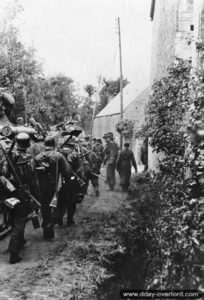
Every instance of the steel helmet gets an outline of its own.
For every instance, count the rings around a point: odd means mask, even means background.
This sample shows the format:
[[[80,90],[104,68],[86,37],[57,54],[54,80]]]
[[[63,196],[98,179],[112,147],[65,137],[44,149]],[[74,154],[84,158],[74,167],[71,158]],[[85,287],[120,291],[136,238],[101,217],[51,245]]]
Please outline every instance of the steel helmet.
[[[53,147],[54,148],[56,144],[55,140],[53,136],[47,136],[44,141],[44,146],[47,147]]]
[[[16,137],[17,149],[25,150],[26,149],[30,147],[30,136],[26,133],[19,133]]]

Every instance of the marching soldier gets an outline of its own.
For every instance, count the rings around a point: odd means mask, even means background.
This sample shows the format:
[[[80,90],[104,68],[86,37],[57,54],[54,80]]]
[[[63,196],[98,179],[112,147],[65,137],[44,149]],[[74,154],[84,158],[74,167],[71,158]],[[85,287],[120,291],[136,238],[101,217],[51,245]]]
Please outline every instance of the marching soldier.
[[[104,148],[102,144],[102,142],[100,138],[97,138],[95,143],[93,147],[93,151],[96,153],[98,160],[98,167],[99,171],[100,171],[102,163],[103,163],[104,157]]]
[[[137,172],[137,167],[133,151],[129,149],[129,143],[125,143],[124,145],[125,149],[119,154],[119,158],[118,159],[116,168],[119,173],[120,177],[120,182],[122,189],[123,192],[127,191],[130,184],[131,170],[131,163],[135,169],[136,174]]]
[[[74,217],[76,210],[76,204],[82,202],[84,195],[84,187],[85,183],[83,180],[83,176],[81,168],[80,160],[79,155],[77,151],[75,143],[67,143],[65,148],[62,149],[64,155],[70,166],[71,170],[71,177],[69,183],[63,186],[59,194],[59,198],[56,217],[56,221],[59,225],[63,225],[63,216],[67,210],[67,226],[71,226],[71,225],[75,224]]]
[[[17,176],[19,176],[19,179],[23,186],[18,186],[14,178],[13,182],[16,189],[13,196],[20,200],[19,203],[14,206],[13,213],[13,225],[14,227],[12,232],[8,250],[10,253],[10,263],[13,264],[18,262],[22,259],[19,255],[21,250],[26,243],[24,236],[25,227],[27,222],[28,216],[31,211],[31,203],[26,196],[25,190],[31,193],[31,195],[37,197],[39,192],[39,187],[37,179],[35,167],[35,163],[31,156],[26,152],[30,146],[30,138],[28,134],[24,133],[19,133],[16,138],[17,151],[11,153],[11,160],[10,160],[15,167]],[[3,164],[3,173],[9,178],[15,177],[9,164],[6,159]]]
[[[104,138],[106,143],[105,152],[104,164],[107,164],[106,173],[106,178],[107,182],[109,185],[110,190],[113,191],[115,186],[115,173],[116,163],[118,155],[118,151],[119,151],[118,145],[114,142],[114,138],[112,133],[109,133],[105,134],[103,138]]]
[[[90,180],[95,192],[95,196],[98,197],[99,195],[99,180],[98,176],[100,173],[99,159],[94,151],[90,150],[85,156],[85,158],[88,164],[88,168],[86,176],[87,187],[88,189],[89,182]]]
[[[55,139],[50,136],[45,138],[44,144],[45,146],[45,150],[34,158],[39,168],[39,177],[41,192],[41,207],[43,222],[42,226],[43,228],[43,233],[44,239],[50,239],[54,238],[54,220],[52,216],[52,209],[50,205],[53,197],[60,193],[60,175],[65,182],[65,185],[69,184],[70,180],[70,168],[68,163],[63,155],[59,152],[55,150]]]

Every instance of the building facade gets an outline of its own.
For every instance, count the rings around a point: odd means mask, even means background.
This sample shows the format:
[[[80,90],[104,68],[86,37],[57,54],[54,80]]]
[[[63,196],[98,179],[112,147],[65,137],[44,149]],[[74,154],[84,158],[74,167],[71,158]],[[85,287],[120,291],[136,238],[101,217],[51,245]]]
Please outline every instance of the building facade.
[[[123,119],[133,120],[135,124],[135,129],[139,129],[144,124],[145,120],[145,108],[149,100],[150,87],[148,87],[142,91],[137,91],[133,88],[126,86],[124,89],[124,104]],[[102,138],[105,132],[113,132],[115,139],[118,144],[120,143],[120,134],[116,130],[116,124],[120,122],[121,118],[120,113],[120,93],[94,118],[93,131],[93,136]],[[141,152],[142,140],[133,138],[135,136],[133,133],[133,137],[129,138],[126,140],[124,138],[124,142],[126,141],[131,142],[130,143],[135,155],[137,163],[140,164],[141,162]]]
[[[193,64],[196,65],[198,61],[196,46],[197,41],[204,38],[204,0],[152,0],[151,13],[151,18],[153,22],[152,45],[151,72],[150,82],[151,86],[157,80],[165,76],[168,68],[175,60],[175,57],[186,59],[192,58]],[[149,168],[155,170],[157,167],[157,156],[152,151],[151,147],[149,147]]]

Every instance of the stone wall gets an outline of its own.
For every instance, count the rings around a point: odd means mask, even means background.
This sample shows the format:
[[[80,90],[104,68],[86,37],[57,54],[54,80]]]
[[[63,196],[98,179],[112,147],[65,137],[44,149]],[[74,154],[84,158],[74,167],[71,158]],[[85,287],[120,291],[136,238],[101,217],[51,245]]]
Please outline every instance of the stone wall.
[[[150,89],[148,86],[144,91],[137,96],[135,100],[133,100],[131,104],[125,109],[123,117],[124,119],[133,120],[136,124],[136,128],[134,129],[138,130],[143,125],[145,121],[145,109],[147,102],[148,104],[149,98]],[[114,135],[117,143],[119,144],[120,142],[120,136],[116,130],[116,125],[120,120],[120,114],[112,114],[114,115],[109,115],[101,117],[95,117],[94,122],[93,130],[93,134],[94,136],[102,138],[104,134],[104,133],[112,131]],[[123,139],[123,142],[128,141],[126,142],[130,142],[130,145],[134,152],[136,159],[137,163],[140,164],[141,162],[141,152],[142,140],[137,139],[131,138]]]
[[[165,76],[168,68],[175,60],[175,56],[186,59],[195,56],[195,43],[192,42],[195,29],[195,10],[194,6],[196,1],[204,1],[202,0],[156,0],[153,24],[152,47],[151,76],[151,85],[157,80]],[[149,157],[148,157],[150,169],[156,170],[158,165],[158,157],[149,146]]]
[[[156,0],[155,10],[153,24],[152,47],[151,77],[151,84],[156,80],[164,76],[166,73],[168,66],[171,65],[174,60],[175,56],[183,58],[188,58],[192,56],[192,46],[191,39],[194,29],[192,25],[194,25],[194,1],[198,0]]]

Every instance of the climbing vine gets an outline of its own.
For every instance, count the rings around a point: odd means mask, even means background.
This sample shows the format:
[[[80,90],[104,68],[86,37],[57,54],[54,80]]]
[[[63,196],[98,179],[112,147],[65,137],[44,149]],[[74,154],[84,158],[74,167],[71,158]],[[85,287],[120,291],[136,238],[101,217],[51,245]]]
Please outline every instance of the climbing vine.
[[[160,80],[154,83],[147,111],[147,121],[140,134],[148,137],[153,150],[158,153],[159,165],[159,170],[153,177],[154,194],[153,203],[158,203],[154,208],[156,217],[151,218],[151,224],[147,222],[146,227],[141,230],[146,242],[146,258],[151,269],[146,283],[148,287],[176,289],[187,288],[204,290],[204,267],[202,259],[204,254],[204,187],[204,138],[197,136],[197,130],[203,126],[204,116],[204,70],[193,70],[190,61],[177,58],[174,64],[169,68],[166,76]]]
[[[116,124],[116,131],[126,137],[132,137],[133,133],[134,125],[134,121],[126,119],[123,120]]]

